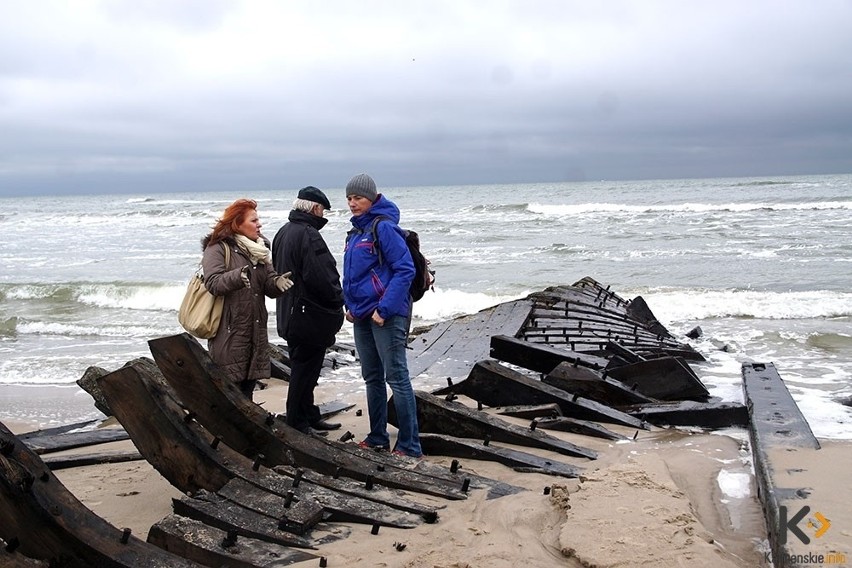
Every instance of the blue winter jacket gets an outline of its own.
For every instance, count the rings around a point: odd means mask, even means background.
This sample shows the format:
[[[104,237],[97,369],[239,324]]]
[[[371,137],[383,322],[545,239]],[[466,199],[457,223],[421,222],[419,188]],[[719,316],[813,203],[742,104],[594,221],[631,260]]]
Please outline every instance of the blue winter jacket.
[[[402,231],[399,226],[400,212],[395,204],[380,194],[368,212],[360,216],[350,218],[353,228],[347,236],[343,264],[343,292],[347,310],[357,319],[369,318],[376,309],[383,319],[398,315],[409,317],[411,306],[409,289],[415,274],[415,268]],[[371,229],[372,224],[377,216],[388,217],[376,224],[376,235],[382,259],[380,264]]]

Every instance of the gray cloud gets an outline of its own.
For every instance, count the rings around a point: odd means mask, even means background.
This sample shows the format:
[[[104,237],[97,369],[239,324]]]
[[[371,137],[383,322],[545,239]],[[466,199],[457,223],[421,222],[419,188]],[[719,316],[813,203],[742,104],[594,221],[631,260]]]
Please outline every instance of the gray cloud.
[[[776,3],[770,1],[695,3],[668,1],[587,3],[566,1],[344,2],[179,1],[167,2],[37,2],[0,0],[0,194],[235,189],[342,185],[354,171],[370,171],[390,185],[655,178],[852,172],[852,50],[852,3],[840,0]]]

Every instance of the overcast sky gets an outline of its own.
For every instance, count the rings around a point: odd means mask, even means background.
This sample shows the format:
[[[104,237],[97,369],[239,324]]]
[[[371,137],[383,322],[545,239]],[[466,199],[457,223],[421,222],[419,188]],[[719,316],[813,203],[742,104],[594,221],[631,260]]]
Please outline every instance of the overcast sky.
[[[340,189],[353,174],[366,170],[383,186],[834,173],[852,173],[852,0],[582,1],[444,1],[79,0],[0,0],[0,195],[296,188],[309,184]]]

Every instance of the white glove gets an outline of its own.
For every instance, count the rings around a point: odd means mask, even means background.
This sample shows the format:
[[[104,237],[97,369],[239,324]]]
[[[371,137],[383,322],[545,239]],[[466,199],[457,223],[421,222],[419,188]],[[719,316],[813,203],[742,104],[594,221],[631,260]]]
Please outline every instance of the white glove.
[[[250,277],[248,272],[250,267],[246,266],[240,271],[240,276],[245,287],[250,289],[251,285]]]
[[[293,281],[289,278],[292,274],[292,272],[288,272],[282,275],[281,275],[275,280],[275,284],[279,290],[283,292],[289,290],[293,285]]]

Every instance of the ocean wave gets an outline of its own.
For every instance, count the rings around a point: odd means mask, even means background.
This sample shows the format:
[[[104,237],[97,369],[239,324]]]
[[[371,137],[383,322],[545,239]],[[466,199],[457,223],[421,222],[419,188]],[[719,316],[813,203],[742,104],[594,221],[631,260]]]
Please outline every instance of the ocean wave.
[[[813,333],[808,336],[807,341],[808,345],[821,350],[831,352],[844,352],[852,349],[852,335],[839,333]]]
[[[641,295],[651,305],[660,320],[677,321],[686,321],[700,319],[731,318],[786,319],[790,320],[852,317],[852,293],[827,291],[779,292],[768,292],[749,290],[718,290],[690,289],[689,290],[649,291]]]
[[[530,213],[558,217],[586,215],[599,213],[624,214],[671,213],[726,213],[734,212],[739,213],[759,211],[801,211],[848,210],[852,209],[852,201],[825,201],[821,202],[769,203],[692,203],[653,205],[634,205],[599,202],[575,204],[552,204],[530,203],[525,207]]]
[[[30,335],[59,336],[88,337],[111,337],[148,339],[162,334],[162,330],[158,327],[141,325],[126,325],[94,326],[83,324],[71,324],[58,322],[28,321],[18,321],[16,328],[18,333]]]
[[[119,283],[66,283],[62,284],[21,284],[3,285],[0,289],[0,300],[26,300],[47,301],[54,305],[65,306],[74,302],[90,306],[119,309],[164,311],[175,310],[179,307],[185,291],[185,285]]]
[[[756,180],[754,181],[743,182],[732,184],[731,188],[732,187],[757,187],[764,186],[787,185],[792,185],[796,182],[791,181],[779,180]]]
[[[17,329],[18,317],[13,316],[0,321],[0,337],[15,337],[17,334]]]

